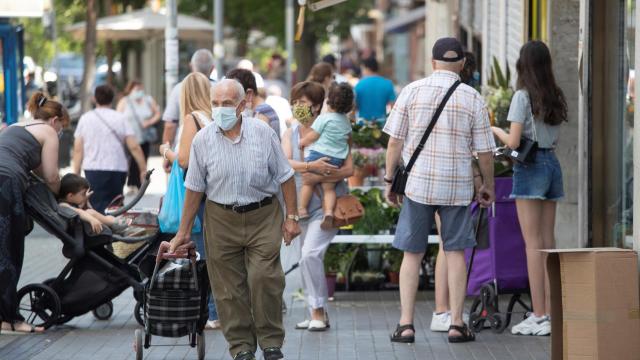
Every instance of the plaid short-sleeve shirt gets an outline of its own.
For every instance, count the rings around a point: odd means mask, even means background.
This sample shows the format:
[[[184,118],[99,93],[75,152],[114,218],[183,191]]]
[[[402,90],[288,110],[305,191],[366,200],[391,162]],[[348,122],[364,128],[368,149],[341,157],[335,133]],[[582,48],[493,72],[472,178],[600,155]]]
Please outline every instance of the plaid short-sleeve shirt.
[[[456,206],[466,206],[472,201],[473,193],[472,153],[494,152],[496,146],[490,126],[487,108],[481,95],[468,85],[461,84],[450,98],[409,175],[405,192],[407,197],[416,202],[431,205]],[[435,71],[430,77],[411,83],[403,89],[386,123],[384,131],[392,137],[404,141],[402,160],[407,164],[418,145],[434,113],[448,90],[459,77],[456,73],[445,71]]]

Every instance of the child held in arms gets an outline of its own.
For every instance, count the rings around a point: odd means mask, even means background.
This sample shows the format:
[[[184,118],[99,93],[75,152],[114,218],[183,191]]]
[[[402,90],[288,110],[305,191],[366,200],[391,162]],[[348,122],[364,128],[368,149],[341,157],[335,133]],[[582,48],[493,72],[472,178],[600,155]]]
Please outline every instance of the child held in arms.
[[[311,131],[300,140],[300,150],[309,147],[308,154],[305,154],[305,162],[311,162],[323,158],[327,159],[330,164],[338,167],[342,166],[349,153],[350,141],[352,127],[347,115],[353,109],[354,96],[352,88],[348,83],[333,83],[330,87],[327,98],[328,112],[318,116],[311,126]],[[336,203],[335,182],[321,182],[323,193],[322,206],[324,215],[321,229],[326,230],[333,228],[333,213]],[[298,211],[301,219],[305,219],[309,217],[307,208],[311,199],[316,184],[303,184],[300,195],[300,203]]]

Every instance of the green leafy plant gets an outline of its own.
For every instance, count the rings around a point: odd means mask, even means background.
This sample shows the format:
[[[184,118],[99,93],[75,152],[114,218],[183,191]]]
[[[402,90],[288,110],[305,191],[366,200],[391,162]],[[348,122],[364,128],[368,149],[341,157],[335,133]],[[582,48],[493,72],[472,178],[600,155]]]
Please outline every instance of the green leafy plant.
[[[368,157],[357,150],[352,150],[352,155],[354,167],[358,168],[362,168],[366,166],[369,161]]]
[[[511,86],[511,74],[508,65],[506,68],[506,73],[504,73],[497,59],[494,56],[491,74],[485,93],[487,104],[491,112],[493,125],[503,128],[505,128],[509,126],[507,119],[509,108],[514,92],[513,88]]]
[[[392,226],[396,224],[399,216],[399,209],[391,207],[386,203],[382,189],[375,188],[365,192],[358,189],[352,191],[352,194],[357,197],[362,204],[365,210],[365,214],[361,220],[354,225],[353,230],[353,234],[366,235],[376,235],[383,231],[389,230]]]
[[[391,248],[392,249],[388,249],[384,254],[383,257],[389,264],[389,271],[395,272],[399,272],[402,262],[403,256],[403,252],[399,250]]]
[[[347,244],[331,244],[328,248],[324,258],[324,265],[326,274],[344,274],[347,270],[346,268],[353,254],[353,249]]]
[[[389,136],[383,132],[380,126],[374,122],[369,122],[362,124],[354,124],[352,127],[352,140],[355,147],[366,148],[377,148],[381,147],[386,148],[389,140]]]

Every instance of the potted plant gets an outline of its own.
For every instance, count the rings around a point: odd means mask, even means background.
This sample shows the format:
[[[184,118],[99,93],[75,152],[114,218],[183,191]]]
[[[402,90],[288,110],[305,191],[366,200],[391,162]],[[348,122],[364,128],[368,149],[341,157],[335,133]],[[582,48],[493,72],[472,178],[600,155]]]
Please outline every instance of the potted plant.
[[[336,284],[343,284],[345,281],[345,277],[346,269],[353,253],[348,244],[331,244],[328,248],[324,258],[324,264],[327,283],[328,297],[333,297],[336,288]]]
[[[354,170],[354,174],[348,178],[348,183],[350,187],[358,187],[363,186],[364,182],[365,174],[366,176],[364,169],[368,162],[368,158],[358,150],[353,150],[352,153],[353,162]]]
[[[491,74],[487,87],[485,91],[485,95],[490,112],[491,120],[491,124],[502,128],[507,128],[509,125],[507,118],[509,108],[514,92],[513,88],[511,86],[511,77],[509,67],[506,68],[506,74],[502,71],[501,67],[497,59],[494,56]]]
[[[395,249],[390,249],[385,252],[384,258],[388,263],[389,266],[388,270],[389,282],[393,284],[399,284],[399,273],[402,262],[403,256],[403,252],[399,250]]]

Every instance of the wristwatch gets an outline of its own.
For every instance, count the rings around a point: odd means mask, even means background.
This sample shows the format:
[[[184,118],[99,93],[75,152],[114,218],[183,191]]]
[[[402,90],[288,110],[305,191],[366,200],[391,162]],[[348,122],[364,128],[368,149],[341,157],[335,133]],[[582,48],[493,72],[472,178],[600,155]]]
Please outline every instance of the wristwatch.
[[[299,216],[297,215],[296,215],[291,214],[287,215],[287,220],[292,220],[296,222],[299,222]]]

